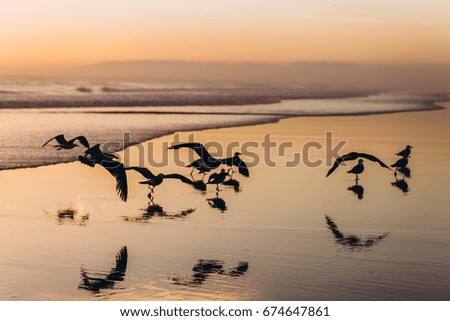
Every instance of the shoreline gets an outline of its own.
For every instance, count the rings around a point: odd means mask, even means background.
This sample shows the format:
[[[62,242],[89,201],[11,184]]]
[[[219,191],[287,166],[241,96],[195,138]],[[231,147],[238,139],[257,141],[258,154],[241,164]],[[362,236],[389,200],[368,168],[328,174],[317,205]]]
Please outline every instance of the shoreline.
[[[294,114],[276,114],[228,113],[224,113],[180,112],[141,112],[137,111],[123,112],[98,112],[94,111],[90,112],[66,112],[69,113],[80,114],[84,113],[91,114],[153,114],[158,115],[162,114],[187,115],[209,115],[254,116],[255,118],[250,120],[232,124],[223,124],[216,126],[213,124],[207,124],[203,127],[197,128],[191,128],[177,129],[161,133],[157,135],[126,144],[115,152],[119,153],[130,147],[154,140],[166,136],[172,135],[178,132],[182,133],[192,131],[199,132],[209,130],[229,128],[236,128],[249,126],[253,126],[276,123],[283,119],[296,118],[300,118],[347,117],[352,117],[371,116],[397,114],[401,113],[430,112],[448,109],[442,104],[450,103],[450,100],[431,100],[426,102],[422,105],[429,107],[420,109],[391,110],[385,111],[361,112],[340,113],[318,114],[306,114],[302,115]],[[0,169],[0,171],[7,171],[21,169],[30,169],[61,164],[68,164],[78,162],[75,158],[70,160],[44,164],[39,164],[35,166],[19,166]],[[264,119],[255,119],[259,117]],[[448,99],[447,95],[444,96]]]
[[[245,92],[232,95],[228,92],[220,93],[208,93],[207,95],[193,96],[178,96],[173,92],[174,98],[169,99],[166,92],[161,96],[149,96],[143,95],[139,96],[139,92],[121,92],[119,91],[108,94],[92,95],[94,97],[76,95],[78,96],[69,95],[62,99],[55,96],[31,97],[27,99],[22,98],[18,99],[0,100],[0,110],[19,109],[73,108],[75,109],[82,108],[135,107],[184,107],[201,106],[205,107],[216,106],[226,106],[263,105],[278,104],[285,100],[303,100],[310,99],[314,100],[360,98],[381,94],[380,90],[350,90],[346,91],[327,91],[315,93],[296,92],[281,92],[267,93],[263,92],[249,93]],[[12,94],[22,94],[19,92],[4,92],[5,95]],[[10,107],[8,106],[19,103],[20,107]],[[137,95],[137,98],[130,98],[131,93]]]

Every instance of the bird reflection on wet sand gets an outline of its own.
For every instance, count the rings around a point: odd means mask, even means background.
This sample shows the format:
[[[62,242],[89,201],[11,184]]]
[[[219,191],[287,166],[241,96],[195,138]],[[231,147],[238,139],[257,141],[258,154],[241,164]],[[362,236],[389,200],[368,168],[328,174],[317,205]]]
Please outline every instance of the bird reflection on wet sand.
[[[219,197],[219,192],[217,189],[216,193],[216,197],[207,199],[208,203],[212,208],[216,208],[220,210],[223,214],[226,210],[227,212],[227,207],[226,203],[223,199]]]
[[[171,277],[170,280],[174,283],[172,284],[187,286],[199,286],[203,284],[211,275],[224,275],[234,277],[239,277],[244,275],[248,271],[249,263],[242,261],[238,262],[237,266],[227,270],[225,270],[224,266],[224,262],[219,260],[210,260],[200,259],[197,263],[192,270],[193,272],[190,276],[186,275],[180,275]]]
[[[76,225],[85,226],[87,222],[90,218],[89,214],[79,215],[77,210],[70,207],[66,208],[64,208],[57,210],[56,218],[58,225],[68,224],[72,224]],[[53,218],[55,214],[45,210],[43,211],[52,216]]]
[[[348,187],[348,190],[354,192],[360,200],[363,199],[364,195],[364,188],[363,186],[358,184],[358,182],[357,180],[357,184],[356,184],[352,186]]]
[[[398,180],[396,177],[396,181],[391,183],[391,185],[396,187],[402,191],[404,193],[406,193],[410,191],[408,183],[403,179]]]
[[[326,220],[328,229],[332,232],[335,238],[336,243],[347,247],[351,249],[364,248],[369,248],[375,245],[384,239],[390,234],[384,233],[380,235],[376,236],[368,236],[364,239],[354,235],[344,235],[339,229],[337,225],[331,217],[325,215]]]
[[[166,212],[160,205],[156,204],[149,204],[147,208],[143,209],[143,214],[137,217],[129,216],[123,216],[124,220],[130,222],[142,222],[144,223],[154,218],[173,219],[171,220],[180,219],[185,219],[197,209],[193,208],[190,208],[173,213]]]
[[[230,179],[223,182],[222,185],[227,186],[233,187],[235,192],[239,192],[240,190],[240,182],[238,180],[230,178]]]
[[[109,273],[101,272],[89,272],[81,266],[81,281],[78,288],[81,290],[85,290],[97,294],[105,289],[113,289],[116,283],[124,280],[125,273],[126,273],[128,257],[127,247],[123,246],[116,255],[115,267],[112,268]]]

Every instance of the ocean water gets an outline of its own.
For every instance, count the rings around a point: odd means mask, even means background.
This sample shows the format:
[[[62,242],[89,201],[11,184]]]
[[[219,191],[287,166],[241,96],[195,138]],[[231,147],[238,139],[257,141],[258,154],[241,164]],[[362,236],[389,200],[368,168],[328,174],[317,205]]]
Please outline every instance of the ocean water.
[[[101,83],[69,82],[44,82],[40,81],[16,82],[2,80],[0,84],[0,113],[0,134],[2,138],[0,145],[0,169],[31,167],[73,161],[80,153],[79,148],[62,154],[49,146],[41,149],[42,143],[59,134],[65,134],[67,139],[81,135],[85,136],[91,144],[111,142],[118,142],[119,150],[133,143],[139,142],[179,131],[196,130],[273,122],[285,117],[303,116],[358,115],[437,109],[433,102],[445,97],[426,94],[379,94],[361,97],[350,98],[292,99],[303,95],[310,97],[349,95],[357,95],[345,91],[323,92],[298,88],[264,90],[260,88],[248,88],[240,89],[236,86],[208,87],[204,85],[182,84]],[[210,101],[203,100],[205,97],[216,97]],[[142,106],[147,105],[163,104],[163,106]],[[290,98],[281,100],[283,96]]]

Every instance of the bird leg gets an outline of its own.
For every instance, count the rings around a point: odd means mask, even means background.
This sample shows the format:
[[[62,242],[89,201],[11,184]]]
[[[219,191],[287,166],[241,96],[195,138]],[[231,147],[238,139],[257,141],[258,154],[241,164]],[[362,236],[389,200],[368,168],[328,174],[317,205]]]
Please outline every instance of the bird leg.
[[[396,168],[394,172],[394,177],[397,178],[397,169],[399,168]]]
[[[357,173],[356,176],[355,180],[356,184],[358,184],[359,178]]]
[[[230,169],[228,171],[229,174],[231,170],[231,174],[229,176],[231,180],[232,178],[232,177],[235,172],[231,166]]]
[[[147,196],[149,200],[148,204],[149,206],[153,206],[154,204],[154,194],[152,190],[151,192],[149,192]]]

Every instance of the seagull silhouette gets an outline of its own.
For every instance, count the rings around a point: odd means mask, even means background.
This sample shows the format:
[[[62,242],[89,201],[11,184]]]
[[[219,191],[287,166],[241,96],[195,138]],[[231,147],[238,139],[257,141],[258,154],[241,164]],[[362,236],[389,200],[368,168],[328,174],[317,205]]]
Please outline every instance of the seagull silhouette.
[[[189,148],[195,151],[201,158],[196,160],[190,164],[185,167],[192,167],[191,176],[195,168],[201,173],[205,173],[215,169],[221,165],[222,165],[222,161],[213,157],[206,149],[201,143],[185,143],[167,147],[170,149],[177,150],[181,148]]]
[[[99,144],[98,144],[86,150],[84,156],[79,156],[80,162],[89,166],[93,167],[98,164],[105,168],[116,179],[116,190],[118,194],[122,201],[126,202],[128,195],[128,186],[126,173],[125,168],[123,164],[115,160],[116,156],[112,154],[102,152]]]
[[[83,136],[78,136],[68,141],[66,139],[63,134],[61,134],[52,138],[42,145],[42,148],[46,146],[47,144],[53,140],[55,140],[59,144],[52,147],[54,147],[58,150],[65,149],[72,149],[79,146],[80,145],[75,144],[75,141],[77,141],[87,148],[89,148],[89,143],[85,137]]]
[[[399,159],[393,164],[390,166],[395,168],[394,175],[395,176],[397,175],[397,171],[406,172],[406,170],[402,170],[407,167],[409,160],[407,159],[411,156],[403,156],[403,157]]]
[[[220,160],[223,164],[229,166],[233,172],[232,167],[234,166],[238,167],[238,170],[240,174],[246,177],[249,177],[249,171],[247,166],[244,161],[240,159],[240,155],[243,155],[239,152],[236,152],[233,157],[226,158]]]
[[[148,168],[142,167],[127,167],[126,170],[134,170],[140,173],[143,177],[148,180],[139,182],[141,184],[147,184],[152,191],[157,186],[163,183],[164,179],[179,179],[184,183],[192,186],[196,189],[204,191],[206,188],[206,184],[202,181],[194,181],[182,175],[174,173],[175,174],[166,174],[160,173],[157,175],[153,174]]]
[[[192,167],[191,175],[196,168],[200,173],[205,173],[215,169],[223,164],[232,168],[234,166],[238,167],[238,170],[240,174],[246,177],[249,177],[249,171],[247,166],[244,161],[240,157],[241,153],[237,152],[232,157],[221,159],[214,158],[206,149],[201,143],[184,143],[169,147],[169,149],[177,150],[181,148],[189,148],[195,151],[201,158],[196,160],[190,164],[186,167]]]
[[[366,153],[351,152],[343,156],[338,158],[330,169],[327,173],[326,177],[327,177],[333,173],[342,162],[344,162],[358,159],[359,158],[364,158],[371,161],[376,162],[382,167],[386,168],[390,170],[389,166],[382,162],[381,160],[374,156]]]
[[[406,157],[410,155],[412,146],[408,145],[407,145],[405,149],[396,154],[396,155],[404,157],[405,155]]]
[[[364,170],[364,163],[363,165],[364,160],[363,159],[359,159],[358,162],[359,163],[350,170],[346,172],[348,173],[355,174],[356,176],[355,180],[357,181],[359,180],[358,175],[361,174]]]
[[[223,183],[225,180],[228,175],[229,177],[229,173],[224,169],[223,170],[222,168],[220,173],[214,173],[209,176],[207,184],[215,184],[216,186],[216,190],[219,190],[219,184]]]

